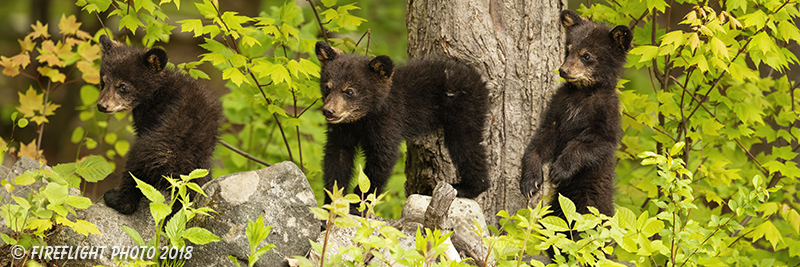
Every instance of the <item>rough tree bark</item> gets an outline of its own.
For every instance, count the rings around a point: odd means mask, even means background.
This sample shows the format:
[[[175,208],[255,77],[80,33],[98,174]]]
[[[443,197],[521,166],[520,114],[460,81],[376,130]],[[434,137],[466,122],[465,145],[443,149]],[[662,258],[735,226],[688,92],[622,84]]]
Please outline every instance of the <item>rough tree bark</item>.
[[[566,6],[566,0],[407,0],[408,55],[410,59],[431,56],[456,58],[476,68],[483,76],[490,91],[490,109],[484,143],[488,153],[491,187],[476,200],[481,204],[488,224],[497,224],[496,214],[500,210],[507,210],[512,214],[526,205],[527,201],[520,193],[519,186],[521,158],[551,95],[556,90],[558,74],[554,72],[560,65],[563,57],[562,38],[559,14]],[[408,141],[406,169],[406,194],[420,193],[429,195],[437,181],[443,180],[450,183],[458,181],[440,133]]]

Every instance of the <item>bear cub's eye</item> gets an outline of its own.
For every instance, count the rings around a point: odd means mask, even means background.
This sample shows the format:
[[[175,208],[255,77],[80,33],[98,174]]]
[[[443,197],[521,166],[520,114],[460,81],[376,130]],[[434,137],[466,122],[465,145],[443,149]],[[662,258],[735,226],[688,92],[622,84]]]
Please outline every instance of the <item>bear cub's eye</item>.
[[[347,88],[344,93],[345,93],[346,96],[351,97],[354,95],[354,90],[351,88]]]
[[[126,84],[120,84],[118,87],[119,91],[123,93],[127,92],[127,88],[128,89]]]
[[[587,52],[585,55],[584,53],[581,57],[581,59],[585,61],[589,61],[591,58],[591,57]]]

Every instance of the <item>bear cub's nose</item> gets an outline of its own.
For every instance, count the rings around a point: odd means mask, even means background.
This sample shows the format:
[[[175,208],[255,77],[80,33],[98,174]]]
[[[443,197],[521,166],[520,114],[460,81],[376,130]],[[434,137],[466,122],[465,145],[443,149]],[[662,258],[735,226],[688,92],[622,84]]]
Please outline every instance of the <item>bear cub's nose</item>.
[[[322,111],[323,111],[324,116],[328,118],[334,117],[334,115],[335,111],[328,107],[323,107]]]
[[[559,68],[559,74],[562,78],[566,78],[570,77],[569,72],[568,70],[562,67],[563,68]]]
[[[101,112],[106,113],[108,108],[107,104],[102,103],[98,103],[97,106],[98,110]]]

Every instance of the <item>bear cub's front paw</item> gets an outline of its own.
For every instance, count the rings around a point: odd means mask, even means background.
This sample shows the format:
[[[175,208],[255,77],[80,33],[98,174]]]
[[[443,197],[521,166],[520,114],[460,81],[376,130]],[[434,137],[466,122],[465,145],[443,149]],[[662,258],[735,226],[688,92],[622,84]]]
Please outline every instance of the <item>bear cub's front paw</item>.
[[[543,180],[540,176],[537,180],[537,178],[523,179],[520,182],[520,188],[521,192],[525,197],[530,198],[537,194],[541,189],[542,188]]]
[[[122,214],[129,215],[133,213],[137,210],[139,204],[140,198],[131,199],[131,194],[124,192],[118,188],[113,188],[105,193],[103,197],[105,202],[107,206],[112,208]]]

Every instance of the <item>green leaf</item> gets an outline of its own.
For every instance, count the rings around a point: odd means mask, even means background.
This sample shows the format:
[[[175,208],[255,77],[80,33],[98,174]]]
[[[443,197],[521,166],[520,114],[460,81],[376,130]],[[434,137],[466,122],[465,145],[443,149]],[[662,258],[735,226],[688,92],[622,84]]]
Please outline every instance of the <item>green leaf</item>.
[[[125,156],[129,151],[130,147],[130,143],[126,140],[120,140],[114,143],[114,150],[121,156]]]
[[[287,115],[286,111],[282,108],[276,105],[272,104],[269,104],[267,108],[270,113],[275,113],[284,117],[288,116]]]
[[[97,155],[92,155],[81,161],[76,164],[76,173],[89,182],[96,182],[105,179],[113,170],[109,163],[102,157]]]
[[[144,241],[138,232],[134,229],[127,226],[121,225],[120,225],[123,229],[124,232],[139,246],[145,246],[145,242]]]
[[[189,175],[190,178],[192,179],[196,179],[206,177],[209,173],[209,171],[205,169],[194,169]]]
[[[15,196],[12,196],[12,199],[24,210],[28,210],[31,208],[31,204],[24,198]]]
[[[299,7],[296,5],[294,0],[290,1],[286,1],[280,8],[280,19],[285,22],[294,20],[298,15],[301,11]]]
[[[796,233],[800,233],[800,214],[794,209],[792,209],[785,213],[784,219],[790,224],[792,228]]]
[[[718,130],[723,128],[725,126],[712,118],[708,119],[704,120],[702,124],[702,129],[704,133],[710,136],[719,136]]]
[[[641,55],[641,57],[639,61],[639,63],[649,61],[656,57],[658,54],[658,47],[649,45],[641,45],[643,46],[638,46],[632,49],[629,53],[632,54],[637,55]]]
[[[183,233],[186,228],[186,224],[187,220],[185,215],[182,211],[178,211],[170,218],[166,225],[165,230],[165,234],[167,238],[174,239],[185,237]]]
[[[45,189],[42,193],[48,200],[52,204],[59,205],[63,203],[67,200],[68,196],[68,187],[57,183],[49,183]]]
[[[25,227],[25,229],[30,229],[34,230],[38,232],[43,232],[48,230],[52,228],[53,224],[51,220],[47,219],[35,219],[30,221],[29,221]]]
[[[13,239],[6,234],[4,233],[0,233],[0,239],[6,244],[11,245],[15,245],[17,244],[17,240],[15,239]]]
[[[137,188],[141,190],[145,197],[147,197],[151,202],[151,210],[153,204],[164,204],[165,200],[164,196],[157,190],[153,186],[142,181],[137,178],[131,173],[131,176],[137,184]]]
[[[782,234],[780,232],[774,225],[771,221],[765,221],[757,227],[753,232],[753,237],[752,241],[755,242],[763,236],[772,245],[773,249],[777,249],[778,242],[783,242]]]
[[[560,194],[558,196],[558,201],[565,216],[567,220],[567,223],[570,224],[575,221],[579,219],[580,215],[576,211],[576,207],[574,203],[568,198]]]
[[[315,63],[312,61],[305,59],[300,59],[299,62],[300,65],[304,71],[306,73],[314,77],[319,78],[320,76],[320,70],[321,70],[320,66]]]
[[[715,57],[729,59],[729,54],[726,46],[724,42],[720,39],[716,37],[711,37],[710,42],[709,40],[710,48]]]
[[[275,84],[284,82],[290,85],[291,86],[292,81],[288,71],[284,66],[279,64],[275,64],[270,74],[270,78],[272,79]]]
[[[192,190],[199,193],[204,196],[207,197],[207,196],[205,193],[198,184],[191,182],[186,184],[187,187]]]
[[[87,237],[89,233],[96,235],[102,235],[102,234],[93,223],[83,220],[77,219],[75,223],[74,224],[70,226],[74,231]]]
[[[795,159],[799,154],[795,152],[793,152],[793,150],[791,146],[787,145],[788,146],[773,146],[772,149],[772,155],[778,158],[779,158],[790,161]]]
[[[360,165],[357,168],[359,173],[358,174],[357,183],[358,181],[358,187],[361,192],[368,193],[372,193],[374,192],[369,192],[370,186],[371,186],[369,178],[366,175]]]
[[[84,105],[91,105],[95,104],[99,96],[99,91],[95,86],[89,85],[85,85],[81,87],[80,92],[80,97],[83,104]]]
[[[256,221],[252,221],[248,220],[248,224],[245,232],[250,246],[251,251],[257,247],[264,239],[266,239],[270,232],[272,226],[264,226],[263,219],[263,214],[261,214]]]
[[[566,222],[562,219],[558,217],[554,216],[549,216],[544,218],[539,221],[543,226],[549,230],[556,231],[566,231],[570,230]]]
[[[92,205],[92,201],[88,198],[80,196],[69,195],[67,198],[66,203],[67,204],[77,209],[85,209]]]
[[[131,13],[122,17],[119,22],[119,29],[121,32],[123,28],[128,28],[130,31],[135,33],[138,27],[144,27],[144,26],[135,13]]]
[[[264,246],[253,252],[253,254],[248,257],[249,261],[249,267],[251,267],[255,265],[255,264],[261,256],[270,250],[271,250],[277,247],[273,244],[268,244]]]
[[[330,214],[327,210],[320,208],[316,207],[312,207],[310,208],[316,219],[321,220],[325,220],[329,219]]]
[[[235,256],[231,255],[230,254],[227,258],[234,263],[236,267],[241,267],[239,263],[237,258]]]
[[[755,27],[756,30],[759,30],[764,27],[768,18],[767,14],[760,10],[757,10],[754,12],[741,17],[740,20],[742,20],[743,26],[748,28],[751,27]]]
[[[202,21],[199,19],[187,19],[178,21],[177,22],[181,24],[181,32],[194,32],[193,38],[194,37],[198,37],[204,34],[203,25]]]
[[[334,220],[334,225],[341,228],[357,227],[361,226],[361,223],[349,216],[339,216],[341,217],[336,217]]]
[[[52,82],[58,82],[62,83],[65,82],[66,75],[62,73],[57,69],[53,69],[47,66],[37,67],[37,71],[42,75],[49,77]]]
[[[322,2],[324,6],[329,8],[335,5],[336,5],[337,1],[338,0],[324,0],[320,1]]]
[[[632,229],[636,227],[636,219],[635,215],[630,209],[623,207],[618,207],[615,216],[618,216],[620,224],[623,228],[628,229]]]
[[[212,4],[209,0],[203,0],[203,3],[195,3],[196,6],[199,12],[207,19],[216,18],[217,14],[216,10]]]
[[[197,227],[192,227],[183,231],[183,237],[187,239],[191,242],[200,245],[204,245],[213,242],[217,242],[221,240],[221,238],[209,231],[209,230]]]
[[[643,234],[647,237],[653,236],[654,235],[663,229],[664,229],[664,222],[661,221],[654,218],[648,218],[647,222],[643,228],[641,230]]]
[[[17,126],[20,128],[25,128],[29,123],[28,119],[24,118],[22,118],[18,121],[17,122]]]
[[[675,143],[671,148],[669,154],[671,155],[669,156],[674,156],[680,154],[682,151],[685,145],[685,143],[683,142],[677,142],[679,143]]]
[[[14,180],[14,184],[19,185],[28,185],[33,184],[36,180],[36,178],[27,172],[17,176]]]
[[[83,128],[79,126],[74,129],[70,139],[72,143],[78,143],[83,139],[85,132]]]
[[[684,40],[685,42],[683,31],[679,30],[675,30],[663,35],[661,42],[660,47],[664,47],[668,45],[671,45],[676,48],[684,44]]]
[[[223,79],[232,81],[235,85],[240,87],[243,82],[247,82],[248,84],[252,83],[236,68],[228,68],[224,70],[223,71]]]
[[[159,222],[161,221],[168,216],[171,212],[172,211],[169,205],[165,204],[162,199],[162,202],[150,202],[149,207],[151,212],[151,216],[154,220],[155,222]]]

